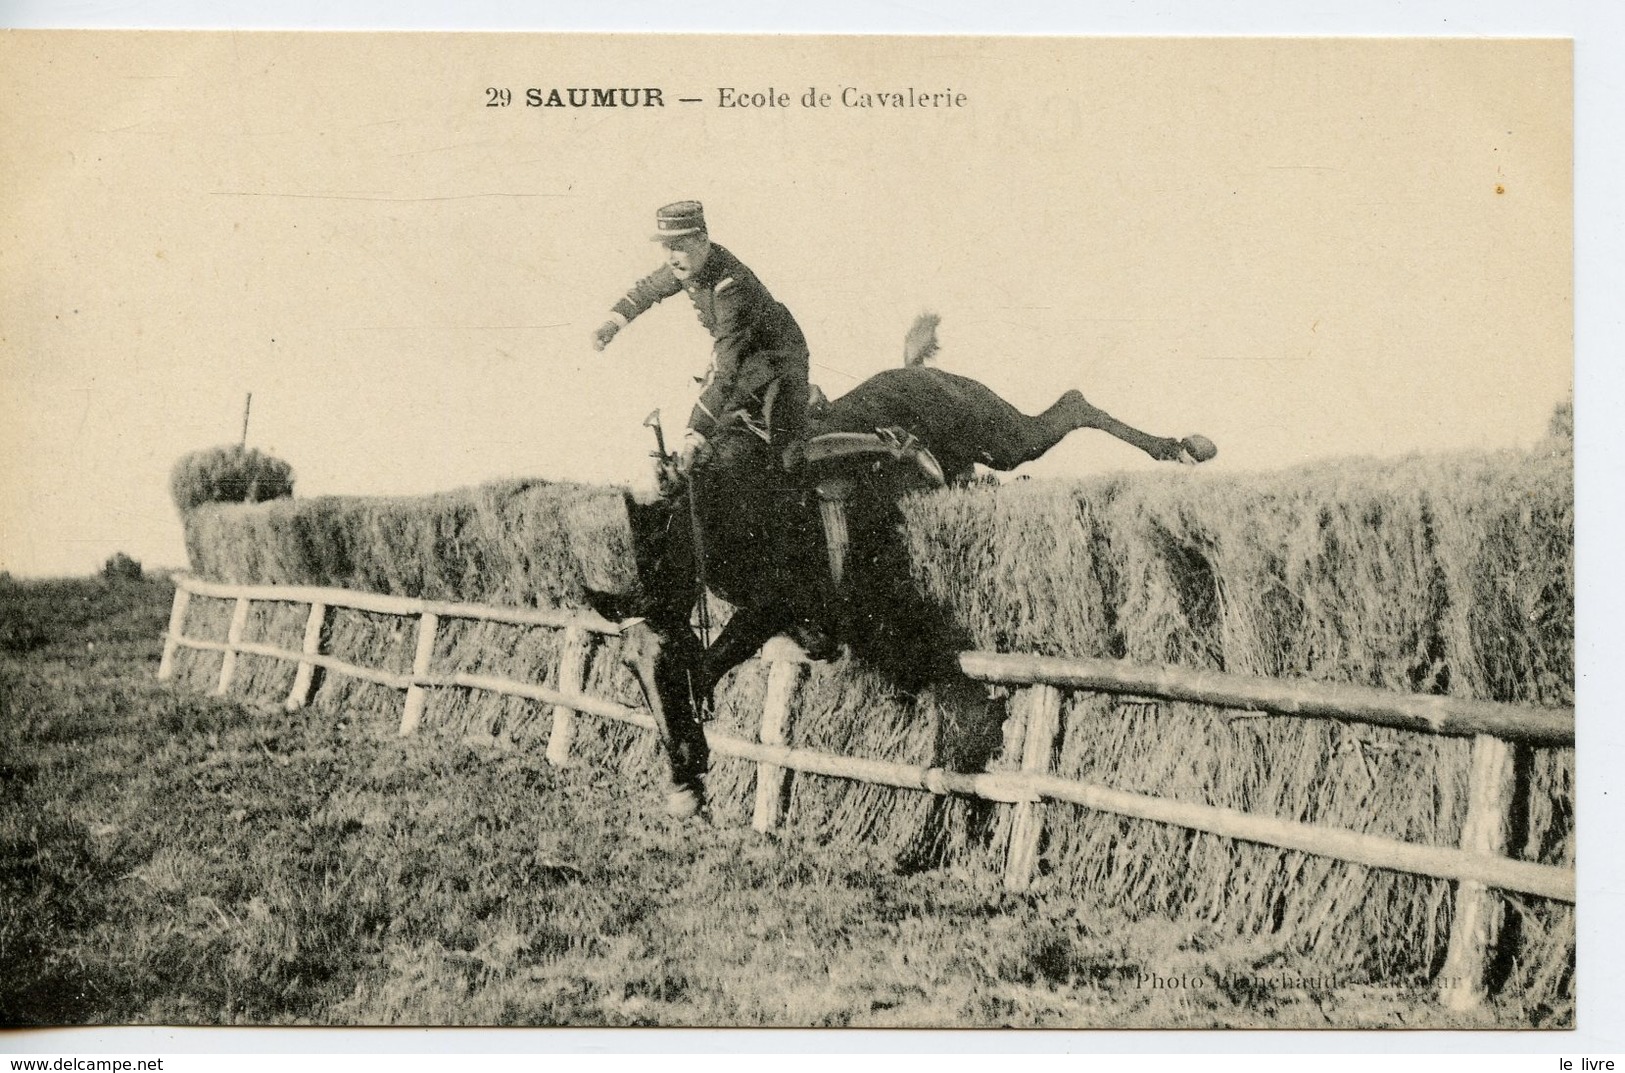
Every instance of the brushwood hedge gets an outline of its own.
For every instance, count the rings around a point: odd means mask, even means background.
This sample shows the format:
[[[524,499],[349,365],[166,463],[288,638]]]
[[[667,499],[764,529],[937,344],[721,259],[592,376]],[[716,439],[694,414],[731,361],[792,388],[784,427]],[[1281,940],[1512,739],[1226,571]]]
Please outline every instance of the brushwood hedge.
[[[1265,474],[1227,475],[1185,469],[1065,483],[1035,481],[918,496],[905,502],[899,584],[911,600],[876,602],[925,610],[944,643],[991,650],[1106,657],[1515,702],[1573,703],[1573,474],[1564,452],[1351,460]],[[619,490],[525,480],[411,499],[331,497],[195,509],[184,518],[193,571],[216,581],[328,585],[450,600],[583,607],[582,591],[630,585],[632,568]],[[1322,721],[1247,717],[1199,706],[1077,694],[1066,701],[1056,771],[1114,787],[1438,845],[1455,845],[1466,808],[1468,741]],[[1368,869],[1140,821],[1051,806],[1039,890],[1103,899],[1212,932],[1311,957],[1346,979],[1424,984],[1442,965],[1452,909],[1450,883]],[[810,748],[967,768],[1014,766],[1005,744],[1007,695],[951,678],[906,688],[861,660],[814,666],[790,738]],[[787,815],[788,831],[818,842],[877,841],[907,868],[997,869],[1010,820],[1002,807],[798,776]],[[1535,898],[1511,897],[1517,956],[1503,967],[1509,1000],[1562,1020],[1573,1015],[1573,911]],[[1514,855],[1565,866],[1574,863],[1573,750],[1537,750]],[[560,641],[545,632],[459,622],[443,628],[437,665],[550,681]],[[432,698],[424,729],[516,746],[546,735],[547,712],[521,701],[448,690]],[[333,620],[329,649],[393,670],[410,669],[413,637],[405,620],[345,612]],[[587,720],[577,746],[584,761],[621,770],[639,793],[659,771],[649,736]],[[753,735],[766,671],[749,663],[724,684],[717,728]],[[720,759],[710,779],[719,821],[746,821],[754,767]],[[378,687],[328,677],[317,702],[394,719],[400,697]],[[303,609],[263,607],[247,636],[298,648]],[[591,689],[633,704],[639,696],[609,642],[593,661]],[[238,687],[269,698],[286,691],[292,666],[245,656]],[[224,634],[230,603],[198,600],[190,630]],[[207,682],[220,657],[187,651],[181,669]]]

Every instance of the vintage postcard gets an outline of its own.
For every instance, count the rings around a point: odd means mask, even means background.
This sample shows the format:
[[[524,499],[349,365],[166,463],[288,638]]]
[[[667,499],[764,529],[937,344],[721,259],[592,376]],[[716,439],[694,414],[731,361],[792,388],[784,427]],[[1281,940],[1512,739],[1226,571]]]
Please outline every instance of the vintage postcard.
[[[4,674],[0,1020],[9,1024],[1569,1029],[1575,1026],[1573,45],[1564,39],[960,37],[21,31],[0,33],[0,673]]]

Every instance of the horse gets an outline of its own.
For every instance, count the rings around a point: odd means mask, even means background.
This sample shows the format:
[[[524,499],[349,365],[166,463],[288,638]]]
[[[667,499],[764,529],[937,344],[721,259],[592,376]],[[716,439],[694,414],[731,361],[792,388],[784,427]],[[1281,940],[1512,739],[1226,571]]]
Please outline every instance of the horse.
[[[910,359],[935,351],[935,319],[921,318],[909,332],[904,367],[879,372],[831,403],[815,396],[809,410],[812,432],[796,474],[785,471],[771,446],[747,431],[714,437],[710,462],[678,476],[666,459],[660,500],[645,504],[626,496],[639,584],[632,606],[598,593],[599,612],[624,622],[622,658],[633,673],[658,727],[671,778],[665,808],[682,820],[703,810],[709,755],[702,724],[719,681],[774,636],[787,632],[815,659],[831,659],[844,647],[908,688],[940,675],[957,673],[952,646],[934,642],[929,612],[910,597],[898,501],[911,492],[974,482],[976,464],[1002,472],[1041,457],[1074,430],[1100,429],[1162,461],[1194,463],[1213,456],[1212,442],[1196,436],[1180,439],[1154,436],[1120,422],[1071,389],[1038,415],[1026,415],[981,383]],[[737,608],[713,642],[705,613],[713,593]],[[886,620],[859,610],[852,594],[879,589],[888,589]]]

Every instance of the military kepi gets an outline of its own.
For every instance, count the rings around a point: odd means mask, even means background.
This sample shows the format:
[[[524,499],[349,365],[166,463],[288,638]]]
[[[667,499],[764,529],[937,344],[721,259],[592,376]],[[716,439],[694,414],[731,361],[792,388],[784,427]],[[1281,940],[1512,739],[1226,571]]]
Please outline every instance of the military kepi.
[[[701,203],[693,200],[685,200],[666,205],[657,211],[657,233],[650,237],[652,241],[662,242],[675,238],[707,231]]]

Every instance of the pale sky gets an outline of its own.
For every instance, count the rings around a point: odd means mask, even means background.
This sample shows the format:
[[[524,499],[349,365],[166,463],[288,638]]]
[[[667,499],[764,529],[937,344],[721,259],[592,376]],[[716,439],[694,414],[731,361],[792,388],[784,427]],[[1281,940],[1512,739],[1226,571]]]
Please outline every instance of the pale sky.
[[[795,314],[812,343],[815,379],[833,396],[900,359],[903,330],[922,308],[943,314],[941,367],[980,378],[1030,413],[1073,385],[1118,417],[1158,434],[1206,433],[1221,457],[1191,474],[1267,469],[1321,458],[1531,445],[1572,385],[1571,54],[1565,41],[636,38],[219,34],[16,34],[0,37],[0,565],[24,575],[89,572],[120,549],[153,566],[185,562],[167,472],[186,450],[237,441],[245,392],[254,394],[250,442],[293,464],[298,494],[418,494],[514,476],[646,484],[650,440],[640,421],[656,406],[680,429],[710,345],[685,298],[658,306],[597,355],[587,341],[617,296],[659,260],[648,238],[657,205],[689,196],[705,202],[714,238],[740,256]],[[1028,473],[1058,477],[1154,465],[1099,433],[1077,433]],[[527,109],[530,86],[661,86],[666,108]],[[963,107],[905,110],[841,107],[840,89],[963,91]],[[724,110],[715,105],[720,87],[789,93],[790,108]],[[827,110],[799,106],[812,85],[836,97]],[[513,106],[485,107],[487,86],[513,89]]]

